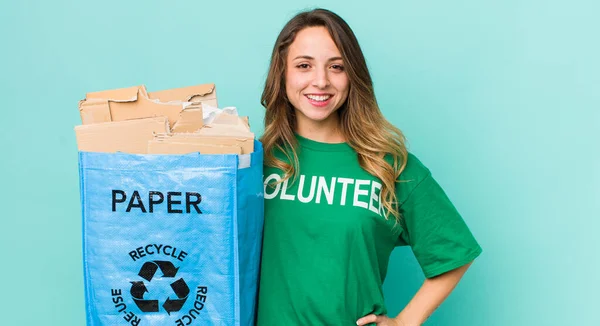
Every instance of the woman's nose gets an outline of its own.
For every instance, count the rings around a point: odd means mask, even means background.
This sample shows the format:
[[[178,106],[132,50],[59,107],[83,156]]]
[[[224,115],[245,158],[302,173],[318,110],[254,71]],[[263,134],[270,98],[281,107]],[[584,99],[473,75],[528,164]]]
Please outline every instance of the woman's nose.
[[[323,89],[329,86],[329,80],[328,75],[326,69],[316,69],[314,78],[313,83],[314,86],[320,89]]]

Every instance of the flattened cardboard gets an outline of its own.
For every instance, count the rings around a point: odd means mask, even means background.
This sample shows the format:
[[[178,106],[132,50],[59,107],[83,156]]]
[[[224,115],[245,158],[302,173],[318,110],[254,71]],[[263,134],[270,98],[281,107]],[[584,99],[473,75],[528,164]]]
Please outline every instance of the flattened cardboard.
[[[174,125],[185,106],[181,102],[163,103],[153,100],[151,100],[144,96],[141,90],[139,90],[135,101],[119,102],[109,100],[109,107],[112,121],[120,121],[159,116],[167,116],[171,128]]]
[[[94,92],[90,92],[86,94],[86,98],[79,103],[80,114],[82,120],[82,124],[89,124],[115,121],[111,116],[110,106],[109,101],[118,102],[132,102],[136,101],[139,92],[147,95],[145,86],[141,85],[139,86]]]
[[[122,152],[134,154],[146,154],[148,147],[148,141],[152,140],[155,134],[169,132],[168,121],[166,117],[154,117],[150,118],[140,119],[125,121],[101,123],[76,126],[75,131],[79,151],[102,152]]]
[[[195,132],[200,129],[203,125],[203,112],[201,106],[189,107],[180,112],[180,114],[172,129],[173,133],[188,133]]]
[[[219,125],[223,125],[240,127],[240,129],[250,131],[250,129],[248,121],[248,117],[242,117],[224,112],[222,112],[216,116],[212,122],[212,126]]]
[[[87,93],[85,100],[81,101],[79,107],[83,125],[114,121],[121,121],[158,116],[164,116],[168,117],[170,128],[174,127],[176,122],[180,119],[180,115],[190,101],[197,102],[197,106],[204,102],[216,104],[216,92],[214,84],[201,85],[167,90],[152,93],[148,93],[144,85],[132,87]],[[178,128],[187,131],[194,131],[202,127],[202,119],[197,119],[197,114],[186,114],[187,118]]]
[[[112,121],[110,111],[109,105],[107,100],[98,100],[96,101],[81,101],[79,106],[82,123],[84,125],[99,123],[108,122]]]
[[[175,133],[173,134],[156,134],[153,140],[170,143],[172,142],[207,145],[232,146],[241,147],[241,154],[251,154],[254,150],[254,138],[240,138],[225,136],[206,136],[196,133]]]
[[[211,125],[207,125],[202,128],[194,133],[203,136],[224,137],[228,137],[248,139],[254,139],[255,134],[247,130],[243,127],[232,125],[225,125],[213,124]]]
[[[148,154],[187,154],[195,152],[198,152],[202,154],[241,154],[243,150],[238,146],[226,146],[206,144],[177,142],[153,140],[148,142]]]
[[[144,85],[137,86],[110,90],[99,91],[95,92],[90,92],[86,94],[86,100],[109,100],[121,102],[134,101],[137,99],[138,94],[139,90],[140,92],[147,97],[147,93],[146,89]]]
[[[241,139],[248,139],[253,141],[255,135],[251,132],[247,121],[247,117],[241,117],[228,113],[222,112],[214,118],[211,124],[205,126],[193,134],[209,137],[225,137]]]
[[[157,99],[162,102],[182,101],[186,102],[201,103],[207,104],[214,107],[218,107],[215,84],[211,83],[209,84],[205,84],[193,86],[171,89],[153,92],[148,93],[149,99]]]

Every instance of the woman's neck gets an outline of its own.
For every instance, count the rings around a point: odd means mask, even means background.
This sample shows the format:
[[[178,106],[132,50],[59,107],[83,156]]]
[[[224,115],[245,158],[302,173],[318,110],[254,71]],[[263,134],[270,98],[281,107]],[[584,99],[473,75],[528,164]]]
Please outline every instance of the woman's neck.
[[[295,132],[305,138],[319,142],[328,143],[340,143],[345,142],[345,138],[341,131],[338,114],[336,112],[325,120],[321,121],[315,121],[298,117]]]

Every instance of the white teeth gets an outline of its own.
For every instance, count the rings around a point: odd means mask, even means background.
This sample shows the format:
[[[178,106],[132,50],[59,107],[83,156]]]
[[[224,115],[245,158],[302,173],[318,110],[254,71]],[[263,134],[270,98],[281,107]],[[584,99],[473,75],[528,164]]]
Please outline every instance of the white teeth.
[[[325,101],[327,100],[332,96],[328,95],[316,96],[314,95],[305,95],[310,99],[316,101]]]

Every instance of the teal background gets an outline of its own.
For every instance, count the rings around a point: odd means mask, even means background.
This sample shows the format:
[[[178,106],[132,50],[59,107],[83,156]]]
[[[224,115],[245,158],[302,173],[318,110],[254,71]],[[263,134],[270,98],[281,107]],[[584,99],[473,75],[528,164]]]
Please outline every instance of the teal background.
[[[263,108],[258,104],[273,43],[284,23],[301,9],[319,6],[332,9],[345,18],[357,34],[374,78],[378,100],[385,115],[406,133],[411,149],[429,167],[463,215],[484,250],[447,301],[433,314],[426,325],[600,325],[600,276],[597,231],[600,226],[600,18],[600,1],[515,1],[330,1],[289,3],[282,1],[3,1],[0,5],[0,82],[2,122],[0,209],[0,289],[0,325],[84,325],[84,308],[80,214],[76,146],[73,127],[80,123],[77,104],[85,92],[144,84],[151,90],[215,82],[221,106],[237,106],[242,114],[249,115],[253,131],[262,133]],[[408,248],[395,250],[384,289],[391,313],[398,313],[422,283],[422,273]]]

